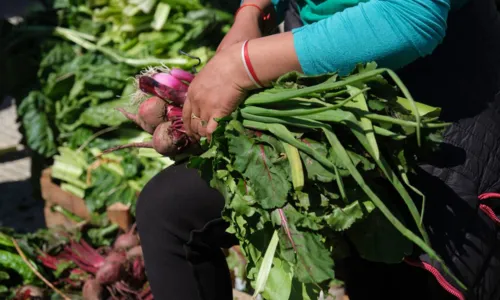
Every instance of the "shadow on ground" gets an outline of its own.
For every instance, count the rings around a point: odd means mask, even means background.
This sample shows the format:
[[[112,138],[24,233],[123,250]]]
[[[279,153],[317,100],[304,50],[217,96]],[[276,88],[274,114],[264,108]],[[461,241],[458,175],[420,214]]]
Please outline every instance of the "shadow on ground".
[[[32,232],[40,228],[45,227],[45,221],[43,212],[44,206],[44,202],[33,196],[33,190],[31,181],[28,179],[23,181],[8,182],[0,183],[0,227],[8,227],[12,228],[18,232]]]

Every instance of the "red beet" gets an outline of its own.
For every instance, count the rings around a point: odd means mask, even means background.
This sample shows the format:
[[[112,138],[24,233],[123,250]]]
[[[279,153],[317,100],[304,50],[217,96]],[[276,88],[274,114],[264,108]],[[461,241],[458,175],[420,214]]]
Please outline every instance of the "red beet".
[[[127,251],[126,256],[128,260],[131,260],[137,257],[143,257],[143,253],[142,248],[139,244],[138,246],[136,246]]]
[[[152,144],[154,149],[160,154],[168,156],[172,156],[176,154],[178,149],[170,130],[171,122],[166,122],[159,125],[154,131]]]
[[[157,126],[166,120],[166,105],[165,101],[158,97],[151,97],[140,104],[137,114],[130,113],[121,108],[116,109],[121,112],[125,117],[134,122],[138,125],[144,130],[152,134]]]
[[[118,263],[109,262],[107,263],[106,263],[100,268],[96,274],[96,278],[99,283],[102,284],[111,284],[120,280],[123,274],[123,267],[122,265]]]
[[[28,285],[21,287],[16,293],[16,295],[14,299],[18,300],[39,299],[44,299],[44,294],[43,290],[37,287],[29,285]]]
[[[103,151],[101,155],[122,149],[131,148],[153,148],[160,154],[171,157],[175,157],[192,144],[196,142],[186,135],[181,118],[171,122],[165,122],[157,126],[153,134],[153,140],[150,142],[132,143],[111,148]]]
[[[82,290],[84,300],[101,300],[103,291],[103,288],[99,282],[95,279],[87,279],[83,287],[83,292]]]
[[[114,244],[114,248],[117,249],[123,249],[127,250],[139,244],[139,240],[136,234],[132,234],[126,233],[127,234],[120,235],[116,240]]]
[[[153,78],[148,76],[139,76],[138,81],[140,90],[148,94],[152,95],[157,96],[165,100],[169,100],[174,104],[181,107],[184,103],[186,98],[186,91],[178,90],[170,87],[159,82]]]

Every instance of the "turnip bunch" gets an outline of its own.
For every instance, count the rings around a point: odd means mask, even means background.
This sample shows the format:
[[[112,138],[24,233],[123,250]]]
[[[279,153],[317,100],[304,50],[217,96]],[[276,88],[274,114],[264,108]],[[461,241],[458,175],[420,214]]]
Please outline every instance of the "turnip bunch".
[[[109,149],[103,152],[107,153],[121,149],[128,148],[153,148],[159,153],[163,155],[172,157],[177,155],[196,143],[196,142],[187,136],[182,119],[182,107],[186,98],[187,90],[190,82],[194,79],[194,75],[189,72],[180,69],[156,68],[149,68],[136,77],[136,81],[138,89],[134,96],[134,102],[141,101],[137,114],[131,113],[122,108],[117,108],[124,116],[138,125],[145,131],[153,135],[152,141],[123,145]]]

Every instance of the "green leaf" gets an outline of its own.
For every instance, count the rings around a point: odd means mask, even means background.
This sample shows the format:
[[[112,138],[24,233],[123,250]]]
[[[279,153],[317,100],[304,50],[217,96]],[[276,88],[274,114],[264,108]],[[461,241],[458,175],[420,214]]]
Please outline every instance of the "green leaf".
[[[171,6],[165,3],[159,3],[156,8],[153,21],[152,20],[151,26],[153,29],[158,30],[158,31],[162,29],[167,21],[168,18],[171,10]]]
[[[288,179],[288,172],[289,168],[288,161],[269,144],[260,142],[256,139],[249,137],[246,133],[241,131],[241,124],[235,121],[231,121],[226,130],[226,136],[228,140],[229,153],[234,154],[234,168],[240,172],[248,179],[247,184],[253,189],[256,199],[263,208],[268,209],[282,206],[286,202],[289,190],[291,185]]]
[[[0,281],[4,280],[8,280],[10,277],[8,273],[6,272],[0,271]]]
[[[278,232],[275,231],[261,263],[255,286],[255,289],[253,297],[255,297],[259,294],[264,291],[266,284],[268,278],[270,273],[273,261],[275,255],[279,240]]]
[[[371,153],[375,160],[379,159],[380,153],[377,142],[372,122],[368,119],[364,117],[360,117],[360,123],[361,127],[371,149],[370,153]],[[367,103],[364,94],[360,93],[360,89],[348,85],[348,91],[351,96],[358,94],[353,100],[345,104],[346,107],[354,107],[366,112],[369,112]]]
[[[108,102],[95,106],[86,109],[80,117],[80,123],[95,127],[108,126],[117,126],[129,121],[120,113],[115,109],[128,105],[128,101],[125,99],[120,99],[118,100]]]
[[[330,252],[326,248],[322,242],[320,235],[312,232],[299,231],[292,225],[290,225],[290,232],[295,245],[296,253],[285,231],[280,231],[280,248],[283,256],[288,258],[293,257],[295,261],[288,261],[294,265],[294,276],[300,281],[306,283],[321,283],[334,278],[334,264],[333,260],[330,256]]]
[[[22,121],[28,146],[34,151],[46,157],[50,157],[56,153],[56,147],[54,133],[47,113],[45,108],[51,101],[39,92],[35,91],[29,94],[22,102],[18,109],[18,112],[22,119]]]
[[[0,294],[7,293],[9,290],[6,286],[2,285],[0,285]]]
[[[413,249],[413,245],[411,241],[406,238],[381,214],[378,209],[369,215],[366,219],[353,225],[347,232],[349,238],[355,246],[361,257],[367,260],[391,264],[396,263],[400,263],[404,258],[412,253]]]
[[[0,245],[2,245],[9,248],[13,248],[14,246],[13,242],[11,237],[1,232],[0,233]]]
[[[10,269],[18,273],[23,279],[24,284],[31,283],[35,279],[35,275],[22,259],[19,255],[8,252],[0,249],[0,266]]]
[[[302,151],[300,151],[300,155],[304,164],[308,178],[313,181],[317,181],[326,183],[331,182],[335,179],[335,174],[326,169],[326,168],[315,159],[310,156]],[[309,139],[305,138],[301,141],[321,155],[327,157],[328,151],[325,145],[316,141]]]
[[[339,231],[344,231],[351,227],[355,222],[365,217],[375,208],[374,204],[370,201],[365,201],[361,203],[359,201],[355,201],[344,208],[336,207],[331,214],[326,217],[326,221],[328,225],[332,230]]]
[[[265,289],[262,294],[265,299],[289,299],[292,289],[293,271],[288,263],[277,258],[274,258],[273,266],[270,272]]]

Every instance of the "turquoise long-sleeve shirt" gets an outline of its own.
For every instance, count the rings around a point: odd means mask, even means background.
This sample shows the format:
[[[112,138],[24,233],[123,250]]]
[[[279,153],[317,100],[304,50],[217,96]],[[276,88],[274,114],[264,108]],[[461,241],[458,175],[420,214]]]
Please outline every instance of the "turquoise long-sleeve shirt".
[[[304,74],[316,74],[335,71],[346,73],[350,72],[357,63],[376,61],[379,66],[397,69],[406,65],[421,57],[431,54],[436,47],[441,43],[446,33],[448,12],[459,7],[468,0],[326,0],[322,1],[314,0],[298,0],[301,18],[306,25],[293,31],[295,49]],[[274,4],[279,8],[287,0],[273,0]],[[331,14],[335,6],[339,11]]]

